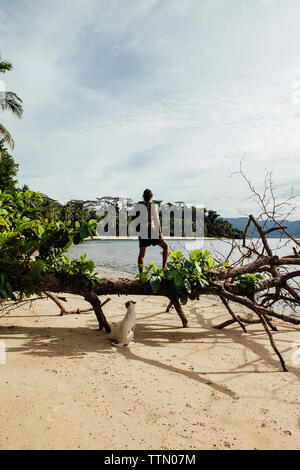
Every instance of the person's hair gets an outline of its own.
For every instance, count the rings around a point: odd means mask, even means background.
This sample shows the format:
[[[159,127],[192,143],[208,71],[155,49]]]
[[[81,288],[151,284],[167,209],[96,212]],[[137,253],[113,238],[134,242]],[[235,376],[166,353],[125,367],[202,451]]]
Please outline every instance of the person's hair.
[[[148,203],[151,199],[153,196],[153,194],[151,190],[147,188],[147,189],[144,190],[143,197],[146,203]]]

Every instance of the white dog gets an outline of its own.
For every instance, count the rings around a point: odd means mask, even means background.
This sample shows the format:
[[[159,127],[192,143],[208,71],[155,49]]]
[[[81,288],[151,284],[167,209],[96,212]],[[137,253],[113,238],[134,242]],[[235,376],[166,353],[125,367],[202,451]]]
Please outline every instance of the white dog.
[[[119,347],[122,346],[127,346],[134,342],[134,331],[136,323],[136,319],[135,306],[136,302],[131,300],[126,302],[125,305],[127,309],[126,313],[122,321],[118,323],[111,323],[111,330],[110,337],[117,341],[112,344]]]

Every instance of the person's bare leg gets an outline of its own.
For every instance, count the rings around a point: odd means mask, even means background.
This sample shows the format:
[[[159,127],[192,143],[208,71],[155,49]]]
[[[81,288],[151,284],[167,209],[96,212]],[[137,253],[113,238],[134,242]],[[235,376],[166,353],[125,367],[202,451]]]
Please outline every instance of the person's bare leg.
[[[147,247],[145,247],[141,246],[140,249],[138,260],[138,263],[139,273],[142,273],[144,261],[144,258],[146,253]]]
[[[159,244],[159,246],[163,248],[163,257],[162,268],[165,269],[166,267],[167,262],[169,253],[169,246],[165,240],[162,240]]]

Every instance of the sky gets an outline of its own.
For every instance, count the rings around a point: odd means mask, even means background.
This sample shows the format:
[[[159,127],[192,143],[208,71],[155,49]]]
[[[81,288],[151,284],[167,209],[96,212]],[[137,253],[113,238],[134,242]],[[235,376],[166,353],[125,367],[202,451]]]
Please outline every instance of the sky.
[[[0,77],[9,91],[15,91],[24,101],[24,116],[20,121],[6,113],[1,113],[0,119],[13,135],[15,142],[14,158],[20,164],[19,185],[26,184],[62,202],[72,199],[92,199],[103,196],[126,196],[138,201],[145,187],[151,188],[157,199],[202,204],[226,217],[235,217],[255,211],[247,186],[237,173],[242,157],[244,170],[258,190],[262,189],[266,169],[272,172],[278,197],[289,196],[292,186],[295,193],[300,193],[300,1],[294,0],[53,0],[0,0],[0,49],[2,56],[13,62],[14,70]],[[299,206],[293,218],[300,218]]]

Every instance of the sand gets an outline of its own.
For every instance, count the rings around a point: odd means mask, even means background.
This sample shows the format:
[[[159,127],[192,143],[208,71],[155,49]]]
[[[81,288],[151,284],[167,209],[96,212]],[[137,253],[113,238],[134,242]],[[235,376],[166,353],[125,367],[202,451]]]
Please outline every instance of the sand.
[[[274,336],[291,372],[283,373],[260,325],[251,325],[247,335],[234,325],[222,331],[214,330],[211,326],[228,318],[227,314],[219,303],[211,299],[191,303],[185,307],[191,328],[181,329],[179,317],[173,312],[165,314],[166,299],[159,297],[136,297],[138,322],[136,329],[136,342],[132,347],[115,348],[105,333],[98,330],[94,313],[59,316],[56,305],[49,299],[33,302],[31,307],[23,306],[0,320],[0,338],[6,345],[6,364],[0,365],[1,382],[0,405],[0,449],[296,449],[300,449],[300,365],[292,364],[292,343],[300,339],[299,328],[277,321],[280,331]],[[117,322],[125,312],[125,298],[114,296],[104,309],[109,320]],[[68,296],[67,307],[71,309],[89,305],[79,298]]]

